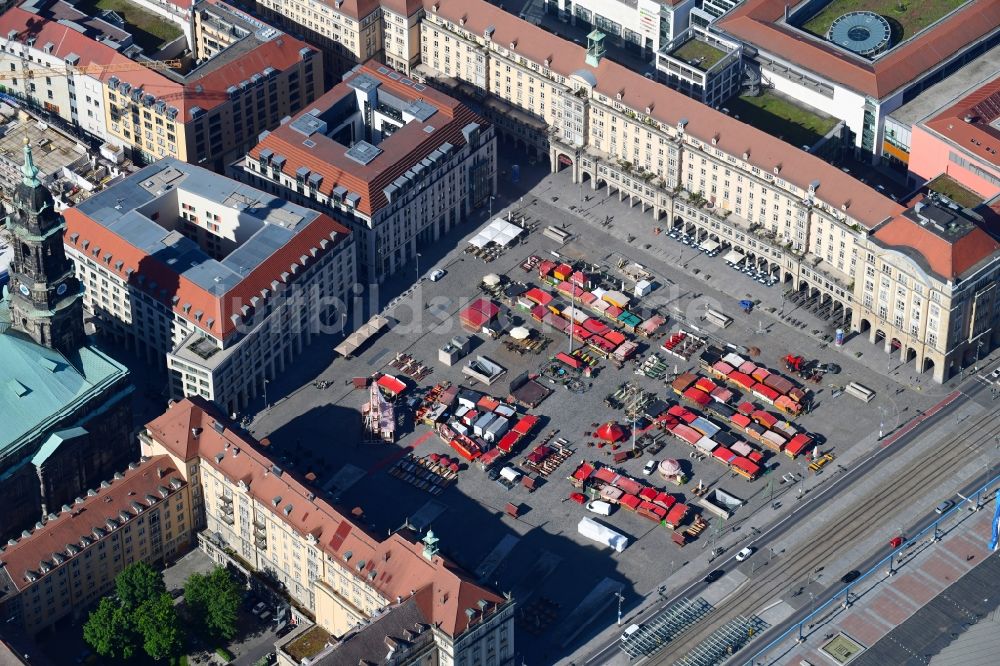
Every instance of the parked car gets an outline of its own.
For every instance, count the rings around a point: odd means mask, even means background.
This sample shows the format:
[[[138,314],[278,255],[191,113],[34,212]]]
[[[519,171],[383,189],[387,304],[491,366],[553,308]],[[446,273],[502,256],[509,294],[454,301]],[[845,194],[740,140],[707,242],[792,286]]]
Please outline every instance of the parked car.
[[[271,613],[267,610],[262,611],[259,616],[262,621],[267,621],[269,617],[270,619]]]
[[[949,510],[953,504],[952,500],[945,500],[939,503],[935,509],[936,514],[942,514]]]
[[[643,474],[648,476],[652,474],[656,470],[657,466],[657,462],[655,460],[651,460],[646,463],[643,469]]]
[[[266,608],[266,604],[263,602],[259,602],[254,606],[252,611],[254,615],[260,615]]]
[[[746,560],[753,554],[754,550],[752,547],[745,547],[737,553],[735,557],[736,561],[741,562]]]
[[[430,281],[434,282],[438,281],[444,277],[447,272],[442,269],[436,269],[430,273],[429,277]]]
[[[848,584],[854,581],[860,577],[860,572],[856,570],[851,570],[844,574],[841,578],[841,583]]]
[[[709,573],[703,579],[705,583],[712,583],[718,580],[725,575],[723,570],[714,570]]]

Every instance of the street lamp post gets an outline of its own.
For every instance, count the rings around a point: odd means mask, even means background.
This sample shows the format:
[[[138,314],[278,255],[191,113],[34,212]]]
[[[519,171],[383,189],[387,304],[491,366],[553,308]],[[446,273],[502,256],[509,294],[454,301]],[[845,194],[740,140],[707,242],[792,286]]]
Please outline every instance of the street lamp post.
[[[617,624],[619,627],[622,623],[622,605],[624,598],[620,590],[613,593],[613,595],[617,597],[618,601]]]
[[[269,383],[269,380],[265,378],[263,381],[263,394],[265,402],[265,410],[269,409],[269,403],[267,395],[267,387]]]
[[[492,219],[493,201],[495,199],[495,195],[490,195],[489,200],[489,219],[493,220]]]
[[[419,252],[415,253],[416,267],[416,271],[418,279],[420,276],[419,259],[421,258],[421,254]]]

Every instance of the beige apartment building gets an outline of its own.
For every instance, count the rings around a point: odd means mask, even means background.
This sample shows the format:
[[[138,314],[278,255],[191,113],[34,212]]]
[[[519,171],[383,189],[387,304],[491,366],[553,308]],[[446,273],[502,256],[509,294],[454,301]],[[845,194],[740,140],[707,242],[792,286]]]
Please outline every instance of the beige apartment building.
[[[149,163],[167,156],[218,170],[246,152],[256,141],[260,132],[277,126],[283,117],[294,113],[317,98],[324,88],[323,64],[318,51],[302,41],[265,24],[220,0],[199,1],[192,13],[191,67],[153,70],[142,65],[150,60],[132,51],[130,35],[104,22],[90,21],[86,30],[79,31],[62,19],[68,10],[60,0],[42,2],[41,14],[14,7],[0,16],[0,70],[9,76],[0,83],[0,90],[45,110],[110,144],[131,149],[133,159]],[[107,33],[96,31],[106,25]]]
[[[373,58],[381,58],[383,39],[382,9],[377,0],[256,0],[256,6],[258,13],[272,23],[302,35],[305,40],[323,50],[326,69],[331,80],[338,80],[339,76],[355,65]],[[406,0],[394,0],[402,3]]]
[[[192,486],[201,486],[196,512],[203,517],[201,545],[220,565],[232,561],[241,568],[261,573],[277,583],[294,601],[300,612],[339,639],[376,617],[404,611],[414,602],[434,637],[436,663],[445,666],[504,666],[514,663],[513,601],[473,583],[459,568],[440,554],[435,536],[429,531],[421,541],[412,541],[399,531],[384,539],[374,537],[316,494],[316,490],[282,469],[266,456],[259,443],[238,431],[206,401],[185,398],[149,424],[140,436],[144,455],[168,455]]]
[[[680,226],[693,236],[725,245],[780,280],[784,289],[793,288],[828,305],[833,320],[849,331],[868,333],[903,360],[943,381],[996,343],[1000,312],[977,296],[975,312],[942,307],[936,335],[919,324],[919,344],[912,342],[913,323],[904,316],[901,328],[894,313],[875,326],[880,310],[864,308],[863,278],[870,254],[887,263],[897,262],[900,255],[927,252],[921,261],[930,267],[946,254],[961,257],[954,275],[922,268],[920,261],[907,261],[900,267],[908,283],[927,282],[944,302],[946,292],[962,291],[991,273],[998,259],[991,243],[964,243],[956,236],[942,236],[945,246],[934,250],[907,248],[904,241],[921,233],[893,233],[900,228],[925,228],[906,208],[822,160],[604,58],[604,35],[595,29],[584,46],[568,42],[483,0],[386,0],[381,13],[384,59],[404,74],[476,102],[504,140],[526,154],[549,160],[553,170],[569,169],[574,182],[610,192],[650,212],[655,226]]]
[[[189,484],[168,455],[156,455],[134,464],[49,516],[0,548],[0,577],[3,592],[0,596],[0,622],[15,625],[29,635],[35,635],[71,614],[76,618],[100,598],[113,590],[115,577],[127,565],[140,561],[155,563],[174,558],[192,547],[196,519],[193,512],[192,493],[196,499],[201,490],[197,483]]]

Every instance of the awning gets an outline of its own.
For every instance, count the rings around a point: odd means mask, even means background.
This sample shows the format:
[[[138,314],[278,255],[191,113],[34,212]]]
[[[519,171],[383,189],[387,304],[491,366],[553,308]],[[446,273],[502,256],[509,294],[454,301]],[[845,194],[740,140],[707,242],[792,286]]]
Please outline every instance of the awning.
[[[734,264],[738,264],[745,259],[745,255],[740,252],[735,250],[731,250],[724,258],[726,262]]]
[[[700,248],[706,252],[710,252],[716,250],[721,246],[718,242],[711,240],[705,240],[700,243]]]
[[[344,357],[350,356],[369,339],[388,325],[388,319],[380,315],[376,315],[363,325],[335,348],[334,352]]]

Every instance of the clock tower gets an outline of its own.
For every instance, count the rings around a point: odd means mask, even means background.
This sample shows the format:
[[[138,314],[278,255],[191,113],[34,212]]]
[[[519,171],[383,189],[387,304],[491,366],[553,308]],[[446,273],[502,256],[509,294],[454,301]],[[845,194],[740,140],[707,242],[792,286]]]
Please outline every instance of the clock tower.
[[[72,263],[66,256],[63,244],[64,218],[54,210],[53,196],[41,182],[33,159],[30,145],[26,138],[24,148],[24,164],[21,170],[22,179],[16,188],[13,199],[14,211],[8,218],[7,225],[13,236],[15,254],[10,269],[10,306],[11,328],[28,336],[38,343],[67,355],[76,351],[85,343],[81,284],[75,276]]]

